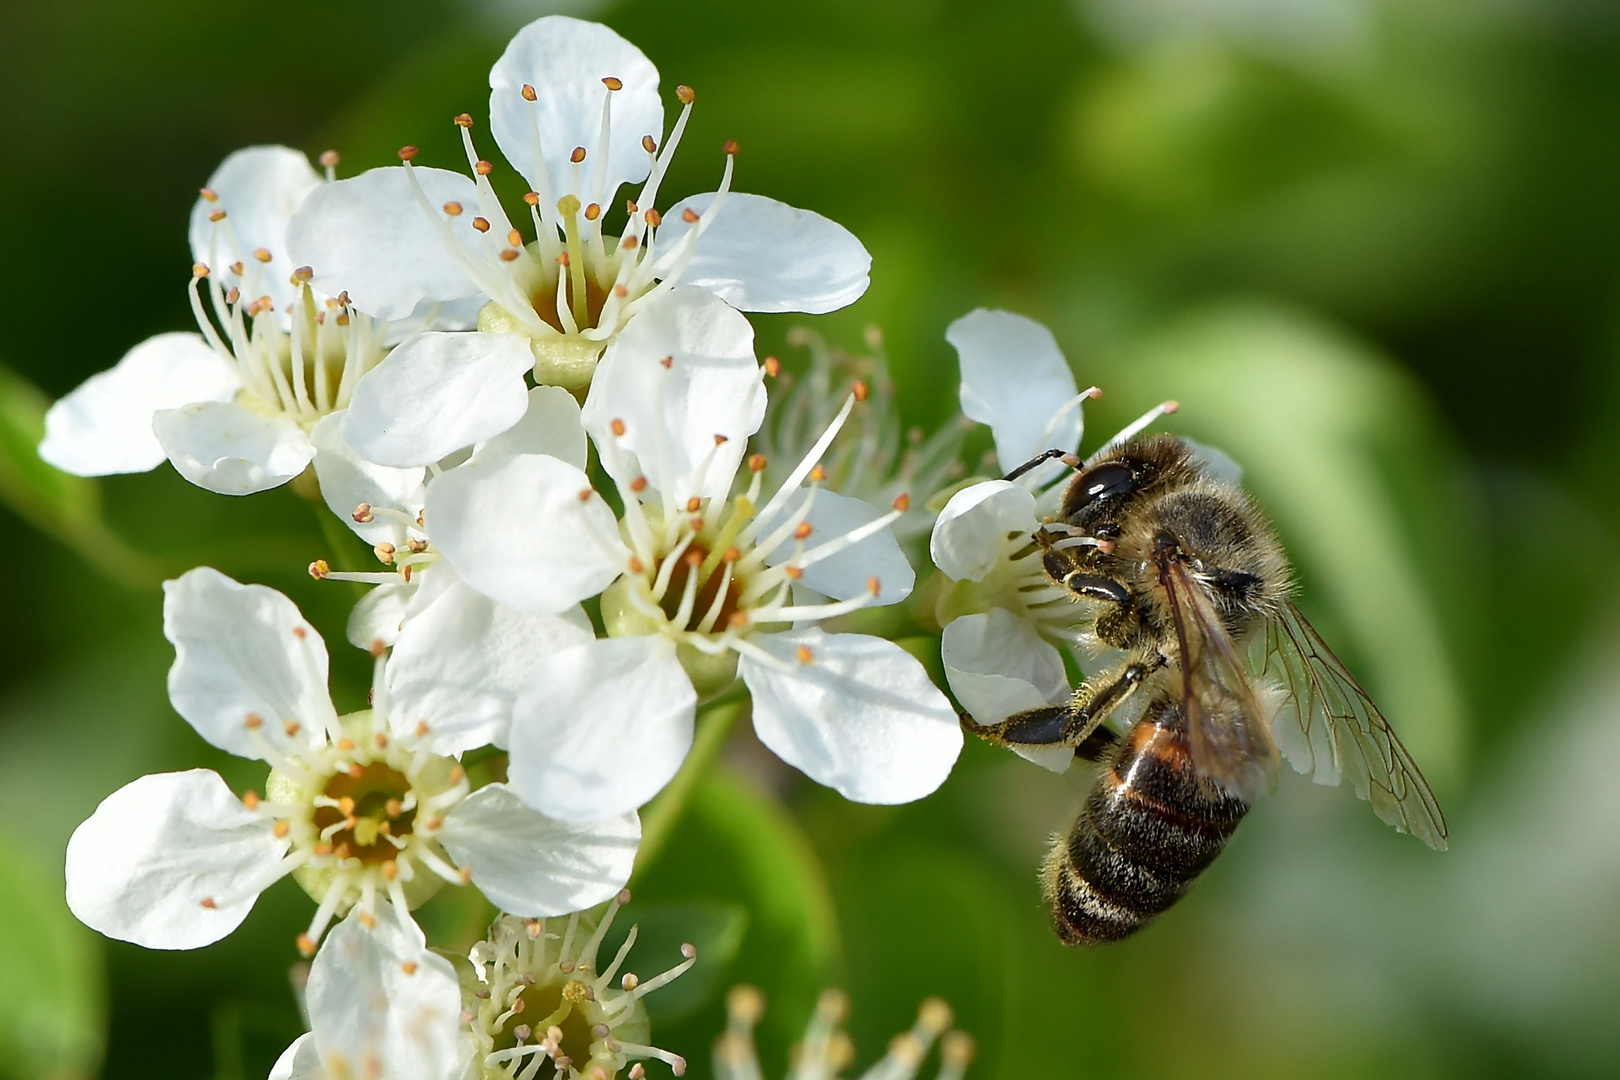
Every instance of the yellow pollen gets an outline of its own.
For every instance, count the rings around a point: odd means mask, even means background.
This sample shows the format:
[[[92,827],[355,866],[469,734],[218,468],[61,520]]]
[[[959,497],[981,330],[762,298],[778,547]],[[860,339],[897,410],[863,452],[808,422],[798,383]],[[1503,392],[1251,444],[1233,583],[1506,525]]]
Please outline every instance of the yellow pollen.
[[[355,744],[351,738],[343,737],[338,740],[336,745],[339,750],[343,752],[348,752],[355,749]]]
[[[205,264],[197,263],[193,265],[192,270],[194,277],[199,279],[207,277],[209,273],[209,269]]]
[[[867,582],[867,587],[872,596],[876,596],[881,592],[880,579],[875,576],[871,576]]]
[[[587,985],[578,979],[568,981],[562,989],[561,995],[564,1000],[576,1003],[591,1000],[592,995]]]
[[[375,919],[373,915],[365,911],[361,911],[358,916],[360,923],[368,929],[375,927]]]
[[[730,563],[734,563],[740,560],[741,556],[740,550],[735,546],[726,548],[722,556],[723,561]]]
[[[330,572],[330,565],[324,560],[315,560],[309,564],[308,571],[311,577],[320,580],[326,578]]]
[[[631,573],[638,574],[642,573],[645,568],[644,563],[636,556],[632,555],[628,563],[628,568]]]
[[[507,238],[509,244],[514,248],[521,247],[523,242],[521,234],[518,230],[514,229],[509,231]]]
[[[206,202],[218,202],[218,195],[216,191],[209,187],[204,187],[198,190],[200,195]]]
[[[260,802],[260,797],[256,791],[250,789],[243,793],[242,800],[244,805],[249,811],[256,810]]]
[[[290,825],[286,820],[281,820],[276,822],[273,828],[273,835],[278,838],[284,838],[290,833]]]
[[[747,625],[749,617],[745,611],[739,610],[732,613],[728,620],[729,625],[733,628],[739,629]]]
[[[401,964],[402,971],[408,976],[414,975],[418,969],[417,962],[407,961]]]

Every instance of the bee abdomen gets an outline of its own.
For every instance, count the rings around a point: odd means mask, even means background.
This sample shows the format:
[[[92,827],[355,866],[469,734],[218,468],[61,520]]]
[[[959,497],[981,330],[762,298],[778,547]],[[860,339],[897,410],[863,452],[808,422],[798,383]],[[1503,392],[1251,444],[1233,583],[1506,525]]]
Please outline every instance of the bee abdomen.
[[[1100,776],[1067,840],[1055,843],[1045,865],[1046,887],[1059,937],[1071,945],[1120,940],[1172,905],[1219,853],[1249,806],[1201,783],[1194,769],[1179,712],[1168,701],[1135,726],[1116,759]]]

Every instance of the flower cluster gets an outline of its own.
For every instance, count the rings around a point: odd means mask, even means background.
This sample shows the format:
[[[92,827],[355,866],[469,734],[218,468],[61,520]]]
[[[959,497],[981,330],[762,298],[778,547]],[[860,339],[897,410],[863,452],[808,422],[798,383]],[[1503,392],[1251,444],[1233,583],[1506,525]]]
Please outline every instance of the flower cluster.
[[[738,147],[728,142],[716,190],[657,207],[696,98],[684,85],[668,128],[657,70],[636,47],[599,25],[554,15],[522,28],[490,72],[489,138],[529,187],[515,222],[493,188],[479,120],[456,116],[469,173],[420,166],[410,146],[395,164],[339,179],[337,156],[258,146],[231,154],[202,189],[191,218],[189,295],[197,332],[157,335],[53,406],[39,454],[64,470],[90,476],[149,470],[167,460],[191,483],[238,496],[284,485],[334,514],[373,550],[374,570],[310,563],[313,578],[369,584],[345,631],[375,665],[366,707],[343,713],[329,693],[327,644],[286,595],[200,566],[165,584],[164,632],[176,651],[167,686],[175,711],[214,747],[262,764],[262,785],[237,793],[210,769],[143,776],[110,795],[73,836],[66,855],[67,901],[81,921],[109,936],[157,949],[201,948],[238,928],[264,889],[289,876],[309,894],[314,911],[296,946],[312,960],[306,996],[311,1030],[281,1057],[275,1077],[642,1077],[650,1060],[681,1074],[685,1060],[651,1044],[642,997],[687,969],[695,954],[645,981],[622,969],[633,939],[597,968],[642,839],[638,812],[683,769],[705,704],[746,696],[758,740],[807,777],[857,802],[895,804],[924,797],[945,781],[963,745],[955,708],[914,653],[869,628],[899,623],[917,577],[902,543],[935,525],[929,497],[953,479],[965,421],[902,440],[882,353],[850,359],[806,332],[812,370],[791,386],[775,357],[760,361],[746,312],[827,313],[865,291],[871,258],[850,232],[817,214],[733,189]],[[1035,364],[1041,378],[1004,380],[988,359],[1015,317],[977,312],[951,330],[963,358],[965,415],[992,423],[1003,459],[1079,436],[1079,399],[1054,347]],[[1047,602],[959,535],[977,520],[961,494],[933,528],[935,562],[998,606],[1006,592],[1035,613]],[[472,887],[503,913],[466,960],[433,953],[411,912],[445,886]],[[990,661],[967,644],[991,615],[975,610],[946,627],[946,663],[959,698],[977,708],[985,699],[969,676]],[[950,1014],[932,1001],[878,1072],[909,1077]],[[830,997],[811,1030],[804,1059],[829,1077],[846,1064]],[[744,992],[718,1059],[735,1073],[752,1021]],[[947,1036],[943,1077],[959,1076],[968,1056],[962,1037]],[[1049,420],[1031,411],[1055,395],[1070,403]]]

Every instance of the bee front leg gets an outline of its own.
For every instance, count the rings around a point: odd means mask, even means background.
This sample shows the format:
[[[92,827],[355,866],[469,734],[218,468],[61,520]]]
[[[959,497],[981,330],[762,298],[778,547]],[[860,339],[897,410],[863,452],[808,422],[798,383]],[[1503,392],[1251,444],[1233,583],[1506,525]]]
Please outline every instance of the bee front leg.
[[[1028,710],[1015,714],[996,724],[980,725],[965,713],[960,717],[963,728],[970,733],[999,745],[1067,745],[1074,748],[1076,755],[1089,760],[1098,760],[1119,738],[1102,725],[1103,720],[1128,697],[1157,666],[1138,662],[1129,664],[1114,678],[1101,686],[1083,685],[1069,702]]]

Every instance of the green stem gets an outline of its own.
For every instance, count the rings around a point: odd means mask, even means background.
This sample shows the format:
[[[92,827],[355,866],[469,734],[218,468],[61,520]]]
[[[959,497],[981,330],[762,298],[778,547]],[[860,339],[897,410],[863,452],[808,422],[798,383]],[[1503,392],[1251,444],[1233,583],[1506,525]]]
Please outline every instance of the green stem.
[[[679,821],[693,791],[717,758],[730,732],[749,704],[744,696],[729,696],[709,705],[699,717],[693,745],[676,776],[641,813],[642,837],[636,860],[634,881],[654,864]]]

